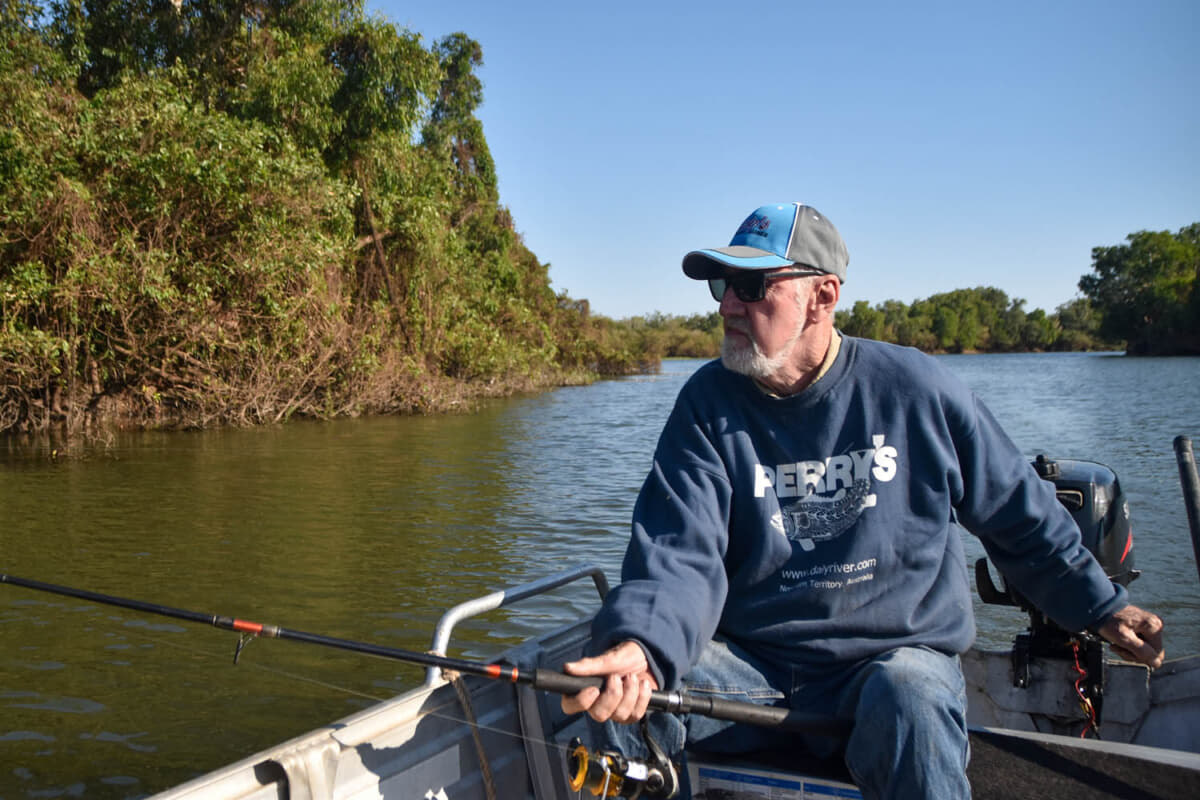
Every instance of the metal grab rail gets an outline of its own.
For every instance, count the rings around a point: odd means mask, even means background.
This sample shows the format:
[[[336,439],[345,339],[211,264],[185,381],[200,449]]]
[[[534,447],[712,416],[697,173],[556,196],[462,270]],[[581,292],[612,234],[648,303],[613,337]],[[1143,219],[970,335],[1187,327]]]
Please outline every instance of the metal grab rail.
[[[584,565],[563,572],[463,602],[447,610],[438,621],[433,634],[430,653],[444,657],[454,627],[462,620],[513,604],[521,600],[544,593],[586,577],[592,578],[601,600],[605,598],[609,591],[608,580],[602,569],[594,565]],[[439,683],[440,667],[427,667],[425,686],[430,687]]]
[[[1173,443],[1179,469],[1182,490],[1197,569],[1200,575],[1200,480],[1190,438],[1182,435],[1176,437]]]

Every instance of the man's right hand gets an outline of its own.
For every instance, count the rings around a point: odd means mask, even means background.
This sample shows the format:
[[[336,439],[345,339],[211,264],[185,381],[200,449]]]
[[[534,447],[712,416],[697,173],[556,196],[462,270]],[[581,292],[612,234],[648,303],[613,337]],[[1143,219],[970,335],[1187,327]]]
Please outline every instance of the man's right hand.
[[[572,714],[585,711],[597,722],[611,721],[624,724],[638,721],[645,715],[652,691],[659,688],[650,670],[645,654],[640,645],[628,639],[599,655],[564,664],[563,670],[568,674],[582,676],[601,676],[605,678],[603,688],[588,688],[575,695],[562,697],[561,706],[565,713]]]
[[[1157,615],[1134,606],[1129,605],[1115,613],[1098,631],[1102,638],[1111,643],[1114,649],[1121,658],[1144,664],[1154,669],[1161,666],[1165,658],[1163,643],[1163,622]]]

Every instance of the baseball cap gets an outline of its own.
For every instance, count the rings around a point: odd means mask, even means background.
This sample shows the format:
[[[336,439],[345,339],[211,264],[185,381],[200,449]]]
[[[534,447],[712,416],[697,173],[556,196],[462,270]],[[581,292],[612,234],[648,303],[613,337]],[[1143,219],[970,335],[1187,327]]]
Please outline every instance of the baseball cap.
[[[837,230],[828,219],[811,207],[800,203],[764,205],[750,214],[741,224],[727,247],[697,250],[687,253],[682,261],[683,272],[693,279],[704,280],[722,276],[729,268],[754,270],[771,269],[799,264],[834,275],[844,283],[849,259],[845,244]]]

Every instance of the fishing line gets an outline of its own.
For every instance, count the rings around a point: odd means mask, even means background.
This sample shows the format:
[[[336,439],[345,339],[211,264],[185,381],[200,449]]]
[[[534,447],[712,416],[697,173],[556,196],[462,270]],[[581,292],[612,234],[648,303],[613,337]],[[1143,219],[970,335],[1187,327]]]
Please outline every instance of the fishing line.
[[[159,630],[137,624],[138,619],[116,615],[93,604],[73,606],[67,603],[31,601],[50,609],[73,613],[93,608],[95,613],[91,616],[74,618],[96,626],[97,633],[103,630],[110,634],[180,652],[203,657],[207,660],[229,662],[228,650],[218,650],[200,646],[191,635],[192,629],[174,625],[175,631]],[[281,677],[377,702],[382,702],[391,696],[379,696],[344,685],[337,684],[277,667],[259,663],[253,660],[237,664],[263,673],[274,674]],[[161,635],[169,632],[179,632],[189,635],[186,643],[172,640]],[[26,615],[25,622],[37,625],[36,621]],[[376,655],[377,659],[395,662]],[[105,645],[105,649],[111,649],[112,645]]]
[[[327,681],[256,662],[251,659],[244,662],[239,662],[237,666],[280,676],[300,682],[378,702],[381,702],[389,698],[374,695],[343,685],[331,683]],[[203,656],[216,660],[223,660],[228,663],[228,652],[212,650],[163,639],[131,633],[131,637],[158,644],[164,647]]]

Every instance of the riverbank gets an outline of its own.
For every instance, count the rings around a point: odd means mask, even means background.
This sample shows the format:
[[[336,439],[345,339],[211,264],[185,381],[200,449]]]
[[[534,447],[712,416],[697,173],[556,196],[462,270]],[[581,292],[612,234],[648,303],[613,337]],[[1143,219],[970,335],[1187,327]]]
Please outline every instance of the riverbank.
[[[484,402],[545,392],[560,388],[587,386],[606,376],[588,370],[561,370],[490,378],[486,380],[463,380],[435,374],[401,374],[382,381],[357,399],[332,407],[268,398],[247,398],[234,404],[220,403],[215,396],[207,402],[189,405],[167,402],[150,386],[140,391],[129,389],[95,398],[81,412],[50,404],[47,423],[35,429],[14,428],[0,433],[0,439],[11,449],[43,452],[58,458],[70,455],[76,449],[102,443],[121,433],[189,431],[274,425],[294,420],[315,420],[330,421],[375,416],[399,416],[465,414],[476,412]],[[646,371],[647,367],[626,374]]]

